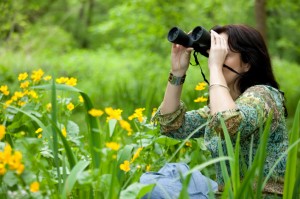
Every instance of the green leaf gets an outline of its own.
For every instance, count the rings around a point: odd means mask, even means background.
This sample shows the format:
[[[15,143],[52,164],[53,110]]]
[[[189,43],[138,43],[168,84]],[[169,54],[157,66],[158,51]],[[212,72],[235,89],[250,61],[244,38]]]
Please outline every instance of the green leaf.
[[[152,190],[155,185],[156,184],[143,184],[135,182],[126,188],[125,190],[121,191],[120,198],[121,199],[138,199],[142,197],[146,194]]]
[[[76,125],[78,124],[74,122],[69,120],[67,124],[67,129],[68,135],[72,136],[70,137],[75,137],[79,135],[80,130],[78,125]]]
[[[297,146],[290,150],[288,154],[287,161],[285,177],[284,181],[289,183],[284,183],[284,192],[283,197],[284,199],[293,198],[293,195],[294,189],[298,189],[298,187],[295,187],[296,182],[297,170],[297,152],[299,147],[299,143]],[[289,146],[291,146],[295,143],[296,143],[299,138],[300,124],[300,101],[298,101],[298,103],[294,119],[292,130],[289,134]]]
[[[117,158],[118,162],[117,165],[123,164],[122,163],[126,160],[130,160],[132,155],[133,146],[131,145],[126,145],[125,147],[118,152],[118,156]]]
[[[100,133],[99,123],[97,119],[89,114],[87,114],[87,122],[89,134],[88,133],[89,143],[89,147],[92,158],[92,163],[95,168],[99,168],[100,166],[101,152],[96,149],[103,147],[104,145],[105,135]],[[67,91],[76,92],[80,93],[84,101],[84,104],[87,112],[93,108],[94,107],[88,95],[80,90],[74,87],[66,85],[59,84],[55,86],[57,90]],[[43,89],[47,90],[51,89],[51,85],[38,85],[40,86],[35,86],[32,88],[39,89]]]
[[[181,141],[177,139],[172,138],[165,136],[159,136],[159,137],[155,139],[155,142],[161,145],[169,146],[173,146],[180,143]]]
[[[108,193],[106,192],[109,192],[109,188],[110,188],[112,184],[111,185],[112,179],[112,174],[104,174],[100,176],[99,181],[99,186],[97,187],[101,192],[106,193],[107,193],[108,196]]]
[[[117,120],[115,119],[110,119],[109,122],[109,133],[111,138],[113,134],[114,133],[115,127],[117,123]]]
[[[6,173],[5,174],[3,178],[3,183],[9,185],[7,186],[11,187],[17,184],[18,183],[18,179],[15,175],[14,172],[10,171],[9,171]]]
[[[58,182],[58,186],[59,192],[61,189],[61,179],[59,167],[60,161],[59,162],[58,151],[58,139],[57,132],[60,132],[59,130],[57,131],[55,128],[56,123],[57,125],[57,115],[56,96],[56,84],[54,78],[52,79],[51,90],[51,102],[52,106],[51,113],[51,121],[53,122],[52,127],[53,146],[53,148],[54,162],[57,170]],[[71,165],[71,162],[70,163]]]
[[[70,173],[68,177],[66,179],[62,192],[62,198],[67,198],[68,196],[71,192],[75,184],[78,179],[78,176],[81,175],[82,171],[91,163],[87,161],[79,161],[73,168]]]
[[[207,149],[207,148],[204,142],[204,138],[202,137],[200,138],[198,138],[196,139],[198,147],[203,151],[206,151]]]

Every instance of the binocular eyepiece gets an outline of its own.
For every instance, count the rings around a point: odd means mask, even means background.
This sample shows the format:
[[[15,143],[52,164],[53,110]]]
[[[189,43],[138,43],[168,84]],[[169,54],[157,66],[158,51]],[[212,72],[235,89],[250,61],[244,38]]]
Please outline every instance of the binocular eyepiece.
[[[208,57],[208,55],[207,50],[210,49],[211,42],[211,38],[210,34],[207,30],[200,26],[198,26],[194,28],[190,34],[187,34],[179,28],[178,27],[174,27],[169,30],[168,36],[168,40],[173,43],[179,44],[185,47],[193,47],[196,52],[200,52],[204,56]]]

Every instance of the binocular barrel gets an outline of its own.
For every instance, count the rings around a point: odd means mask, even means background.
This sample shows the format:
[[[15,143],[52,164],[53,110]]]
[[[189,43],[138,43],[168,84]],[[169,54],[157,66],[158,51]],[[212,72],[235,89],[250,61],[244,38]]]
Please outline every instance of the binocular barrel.
[[[168,40],[173,43],[179,44],[185,47],[190,47],[194,48],[195,51],[199,52],[205,56],[208,56],[207,52],[206,52],[209,48],[210,50],[211,38],[210,34],[207,30],[200,26],[198,26],[194,28],[190,34],[187,34],[179,28],[178,27],[174,27],[169,30],[168,36]]]

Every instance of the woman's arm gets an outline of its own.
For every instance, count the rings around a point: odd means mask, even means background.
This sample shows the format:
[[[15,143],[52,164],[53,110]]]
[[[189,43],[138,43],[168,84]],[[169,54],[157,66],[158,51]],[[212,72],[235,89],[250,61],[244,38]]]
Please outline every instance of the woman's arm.
[[[223,66],[226,56],[228,52],[228,46],[227,42],[224,37],[223,37],[212,30],[211,33],[211,49],[210,49],[208,62],[210,73],[210,91],[209,89],[210,103],[211,115],[224,111],[237,108],[233,99],[222,71]]]
[[[171,73],[176,77],[183,77],[188,69],[189,66],[190,56],[192,49],[193,48],[186,48],[180,45],[176,44],[172,44],[171,57]],[[174,85],[169,82],[168,82],[163,101],[161,105],[161,114],[168,114],[173,112],[177,110],[180,104],[180,100],[182,91],[182,85]]]

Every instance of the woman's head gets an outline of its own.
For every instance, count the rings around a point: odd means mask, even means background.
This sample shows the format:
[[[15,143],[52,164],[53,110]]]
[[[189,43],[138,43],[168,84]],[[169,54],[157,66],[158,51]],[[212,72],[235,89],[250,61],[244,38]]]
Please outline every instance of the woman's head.
[[[275,79],[272,69],[271,62],[267,48],[263,38],[259,32],[255,29],[245,25],[228,25],[224,26],[219,26],[211,28],[218,33],[226,33],[228,36],[228,44],[231,51],[234,52],[240,53],[242,62],[249,65],[249,69],[245,72],[240,75],[236,80],[239,88],[240,92],[244,92],[248,88],[254,85],[262,84],[271,86],[275,88],[279,87]]]

